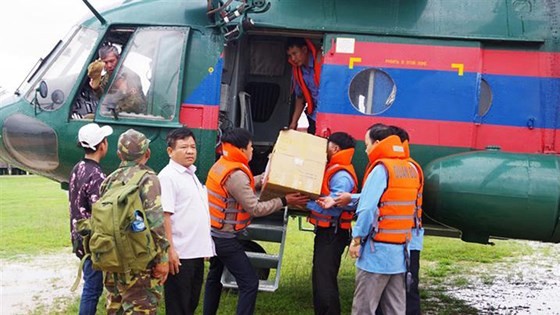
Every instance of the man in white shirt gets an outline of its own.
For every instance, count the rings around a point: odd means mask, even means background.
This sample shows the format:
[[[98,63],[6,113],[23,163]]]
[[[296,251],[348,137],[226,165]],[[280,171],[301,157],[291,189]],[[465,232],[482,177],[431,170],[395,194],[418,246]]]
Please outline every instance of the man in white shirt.
[[[196,141],[193,132],[185,127],[170,132],[167,137],[167,152],[170,158],[169,164],[158,174],[161,185],[161,201],[164,211],[164,224],[167,238],[170,244],[168,252],[169,258],[169,276],[165,284],[165,302],[167,314],[194,314],[199,301],[203,281],[204,263],[204,258],[214,256],[215,252],[210,232],[210,219],[206,189],[202,185],[195,174],[196,168],[194,164],[197,156]]]

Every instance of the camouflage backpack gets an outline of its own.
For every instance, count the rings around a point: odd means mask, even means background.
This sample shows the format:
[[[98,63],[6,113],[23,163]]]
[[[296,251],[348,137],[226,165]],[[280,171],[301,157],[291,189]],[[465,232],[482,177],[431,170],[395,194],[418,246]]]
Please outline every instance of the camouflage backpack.
[[[114,182],[111,186],[92,207],[92,218],[82,220],[77,223],[77,229],[83,238],[84,249],[86,254],[82,260],[82,264],[86,257],[91,257],[93,268],[102,271],[128,274],[132,271],[143,271],[147,269],[148,265],[155,257],[158,252],[149,228],[139,191],[139,183],[147,171],[139,171],[127,182]],[[77,287],[81,277],[82,266],[80,266],[79,273],[73,288]]]

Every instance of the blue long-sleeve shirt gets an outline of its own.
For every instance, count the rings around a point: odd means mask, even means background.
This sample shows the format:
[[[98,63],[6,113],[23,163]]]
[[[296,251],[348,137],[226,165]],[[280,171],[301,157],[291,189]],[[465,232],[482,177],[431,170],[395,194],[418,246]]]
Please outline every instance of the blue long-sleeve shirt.
[[[354,188],[354,182],[351,176],[348,172],[344,170],[340,170],[334,174],[331,178],[329,182],[330,192],[330,196],[334,198],[340,192],[351,192]],[[318,205],[315,201],[309,201],[307,204],[307,208],[322,214],[339,217],[343,209],[338,207],[333,207],[328,209],[324,209]]]
[[[412,237],[410,242],[409,243],[408,248],[409,246],[409,250],[416,250],[420,251],[423,249],[423,245],[424,229],[422,228],[413,228],[411,234],[412,232]]]
[[[379,213],[378,205],[381,197],[387,186],[388,175],[384,165],[377,165],[368,176],[365,184],[361,192],[357,208],[357,220],[352,232],[353,238],[360,237],[366,242],[362,244],[362,251],[360,256],[356,262],[356,267],[368,272],[383,274],[396,274],[406,272],[405,249],[404,245],[391,244],[376,242],[372,242],[371,237],[367,237],[373,227],[374,218],[377,218]]]

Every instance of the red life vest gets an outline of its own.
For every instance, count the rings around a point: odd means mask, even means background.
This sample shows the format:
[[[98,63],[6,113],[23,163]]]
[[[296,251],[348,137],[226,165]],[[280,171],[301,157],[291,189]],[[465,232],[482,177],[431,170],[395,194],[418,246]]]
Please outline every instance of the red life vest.
[[[223,143],[222,148],[223,154],[217,162],[213,165],[209,171],[206,185],[208,192],[208,196],[211,224],[212,227],[219,230],[223,228],[225,224],[232,224],[235,231],[241,231],[251,223],[251,215],[243,209],[239,203],[232,197],[229,194],[225,188],[225,184],[231,173],[237,170],[241,170],[249,177],[251,189],[255,190],[254,178],[248,164],[247,157],[236,147],[228,143]]]
[[[421,185],[419,174],[414,166],[405,155],[405,150],[402,143],[398,137],[393,135],[386,138],[378,143],[378,145],[367,155],[370,162],[364,175],[364,186],[368,176],[376,165],[382,164],[385,168],[388,176],[387,187],[381,196],[378,205],[379,212],[377,217],[373,223],[373,231],[372,235],[373,241],[396,244],[403,244],[409,241],[411,237],[411,230],[414,225],[415,212],[418,193]],[[367,198],[367,196],[362,196],[362,198]]]
[[[321,195],[328,196],[330,192],[329,182],[333,175],[339,171],[346,171],[351,175],[354,182],[354,186],[352,193],[357,192],[358,180],[353,166],[351,162],[355,150],[351,148],[349,149],[341,150],[332,156],[328,164],[327,164],[322,185]],[[347,230],[351,228],[351,222],[353,218],[353,212],[347,211],[342,212],[339,218],[319,213],[315,211],[311,211],[307,221],[318,227],[329,227],[339,225],[340,228]]]
[[[312,114],[316,104],[314,103],[312,95],[308,87],[305,82],[301,68],[294,63],[290,60],[288,60],[292,66],[292,70],[293,76],[295,83],[299,85],[302,91],[305,100],[307,104],[306,111],[307,116]],[[311,53],[314,60],[314,81],[317,88],[319,88],[322,60],[321,56],[313,44],[309,39],[305,39],[309,53]]]

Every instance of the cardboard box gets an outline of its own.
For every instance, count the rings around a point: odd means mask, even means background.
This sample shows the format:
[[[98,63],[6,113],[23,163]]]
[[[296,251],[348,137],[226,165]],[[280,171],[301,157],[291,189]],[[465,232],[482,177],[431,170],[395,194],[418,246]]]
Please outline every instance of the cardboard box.
[[[327,158],[326,152],[327,144],[327,139],[294,130],[281,130],[268,163],[260,199],[264,201],[277,197],[285,195],[286,193],[299,192],[307,195],[313,199],[318,198],[320,194]]]

